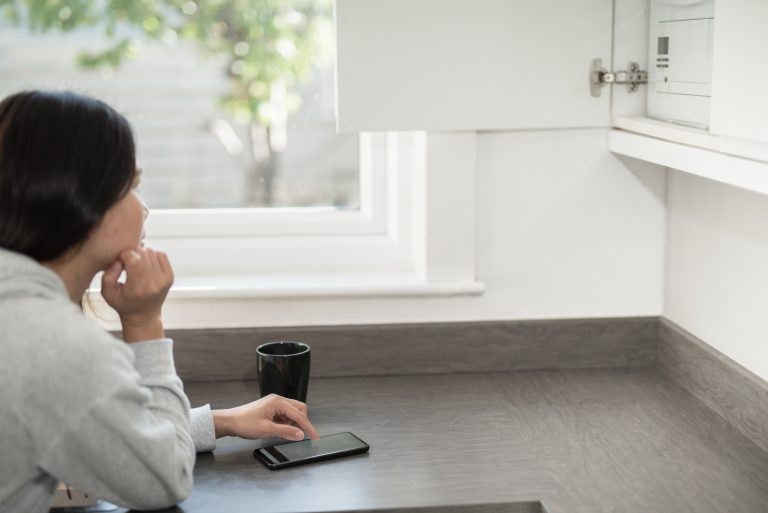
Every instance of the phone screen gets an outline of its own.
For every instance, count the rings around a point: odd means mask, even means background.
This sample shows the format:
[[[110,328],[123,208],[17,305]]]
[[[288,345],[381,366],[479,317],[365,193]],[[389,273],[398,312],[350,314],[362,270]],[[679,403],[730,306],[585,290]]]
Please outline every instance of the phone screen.
[[[350,433],[340,433],[323,437],[318,440],[309,439],[298,442],[284,444],[272,447],[272,451],[280,453],[287,460],[292,461],[304,459],[324,454],[344,452],[351,450],[364,448],[368,445]]]
[[[319,461],[368,452],[369,445],[351,433],[346,432],[322,437],[318,440],[309,439],[297,442],[286,443],[254,450],[254,456],[272,470]]]

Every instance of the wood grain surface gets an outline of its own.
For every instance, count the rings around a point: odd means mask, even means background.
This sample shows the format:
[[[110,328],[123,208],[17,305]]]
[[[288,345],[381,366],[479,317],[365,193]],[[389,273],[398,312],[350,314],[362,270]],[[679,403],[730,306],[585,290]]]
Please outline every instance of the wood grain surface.
[[[768,383],[669,320],[662,317],[660,322],[657,367],[662,374],[684,389],[730,423],[736,429],[745,435],[764,451],[768,451]]]
[[[705,406],[651,368],[572,370],[501,373],[315,379],[310,383],[309,413],[321,435],[350,430],[372,446],[368,454],[272,472],[253,459],[252,450],[269,442],[228,438],[220,440],[215,452],[198,456],[193,494],[176,510],[188,513],[207,512],[238,513],[376,511],[400,508],[401,512],[442,506],[463,507],[445,512],[472,512],[471,505],[485,505],[477,513],[535,511],[540,501],[547,513],[643,513],[648,512],[757,513],[768,511],[768,458],[753,443]],[[237,405],[259,397],[256,382],[193,383],[186,387],[194,405],[209,403],[218,408]]]
[[[308,401],[311,418],[323,435],[350,430],[372,445],[370,454],[272,472],[253,459],[252,450],[271,442],[222,438],[215,453],[198,455],[193,493],[175,512],[281,512],[548,513],[657,512],[768,513],[768,384],[664,318],[631,318],[325,327],[172,331],[177,365],[194,406],[210,402],[217,409],[258,399],[255,347],[270,340],[301,340],[314,348]]]
[[[184,381],[257,380],[256,347],[265,342],[277,340],[299,340],[312,346],[312,377],[365,376],[486,372],[539,369],[627,367],[652,365],[655,358],[658,317],[625,318],[415,324],[197,330],[169,330],[167,335],[174,339],[177,371]]]

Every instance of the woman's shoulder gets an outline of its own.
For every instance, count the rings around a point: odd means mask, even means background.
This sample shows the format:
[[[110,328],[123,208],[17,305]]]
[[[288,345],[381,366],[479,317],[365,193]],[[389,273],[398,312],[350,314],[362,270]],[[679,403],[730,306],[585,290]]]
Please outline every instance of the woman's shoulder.
[[[139,388],[140,377],[134,365],[134,355],[125,343],[115,338],[82,313],[76,305],[55,301],[36,300],[25,298],[16,313],[21,317],[37,312],[32,323],[29,318],[17,322],[17,338],[11,343],[8,357],[0,363],[0,399],[15,412],[30,431],[29,435],[34,441],[35,450],[44,450],[62,433],[76,425],[87,415],[92,415],[94,411],[108,411],[119,404],[118,398],[141,397],[144,392]]]
[[[4,326],[0,336],[4,351],[4,358],[0,359],[0,398],[18,405],[24,417],[58,419],[64,424],[116,390],[136,388],[140,377],[134,366],[134,355],[124,342],[117,339],[85,316],[76,305],[64,300],[27,297],[15,302],[9,326]]]
[[[126,345],[83,314],[79,307],[70,301],[41,297],[27,297],[19,300],[14,306],[13,317],[4,332],[2,338],[7,339],[7,346],[15,346],[23,358],[35,358],[43,368],[52,372],[65,367],[78,368],[86,362],[129,369],[133,367],[133,354]]]

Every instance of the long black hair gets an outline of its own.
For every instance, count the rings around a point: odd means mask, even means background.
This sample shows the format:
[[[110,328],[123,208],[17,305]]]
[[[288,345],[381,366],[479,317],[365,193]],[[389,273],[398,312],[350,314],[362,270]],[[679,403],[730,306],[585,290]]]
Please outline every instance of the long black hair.
[[[130,190],[136,172],[135,145],[131,127],[124,117],[102,101],[70,92],[25,91],[6,97],[0,104],[0,247],[27,255],[41,262],[53,260],[85,241],[110,207]]]

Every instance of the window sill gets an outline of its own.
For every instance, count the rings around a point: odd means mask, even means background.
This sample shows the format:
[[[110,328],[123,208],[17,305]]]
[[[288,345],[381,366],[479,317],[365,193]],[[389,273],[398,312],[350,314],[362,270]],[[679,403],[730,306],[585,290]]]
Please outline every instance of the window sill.
[[[168,301],[181,300],[250,299],[292,299],[315,298],[371,297],[429,297],[474,296],[483,294],[485,290],[484,283],[476,281],[429,282],[409,274],[392,275],[394,274],[361,275],[289,275],[262,277],[244,276],[202,276],[177,279],[168,296]],[[94,301],[103,302],[97,287],[88,290]]]
[[[341,297],[452,296],[479,295],[485,291],[484,283],[474,281],[444,282],[428,282],[408,274],[398,275],[348,275],[300,275],[259,277],[241,276],[191,277],[177,281],[168,295],[170,300],[269,298],[332,298]]]

